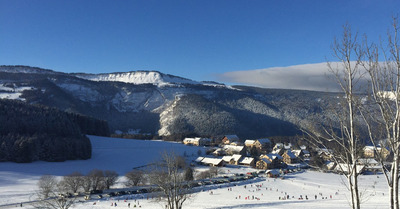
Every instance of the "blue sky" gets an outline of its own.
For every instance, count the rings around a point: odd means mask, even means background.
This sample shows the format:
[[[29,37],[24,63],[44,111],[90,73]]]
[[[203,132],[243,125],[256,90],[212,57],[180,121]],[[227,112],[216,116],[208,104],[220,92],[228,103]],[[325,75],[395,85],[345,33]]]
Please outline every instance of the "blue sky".
[[[384,36],[391,23],[391,16],[400,13],[400,0],[394,0],[252,0],[184,0],[180,1],[170,0],[43,0],[0,0],[0,65],[26,65],[40,67],[65,72],[81,72],[94,73],[119,72],[138,70],[155,70],[196,80],[215,80],[231,83],[238,82],[226,75],[231,72],[264,69],[314,63],[322,63],[332,59],[330,46],[335,36],[340,36],[344,24],[348,22],[355,31],[368,34],[370,39],[377,40],[380,35]]]

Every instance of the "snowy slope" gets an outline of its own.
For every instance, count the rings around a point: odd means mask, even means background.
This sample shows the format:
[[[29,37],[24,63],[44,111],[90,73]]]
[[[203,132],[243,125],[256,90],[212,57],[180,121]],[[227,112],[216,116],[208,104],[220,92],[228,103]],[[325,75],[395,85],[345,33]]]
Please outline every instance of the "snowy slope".
[[[270,208],[274,209],[315,208],[333,209],[338,208],[349,208],[348,202],[349,196],[344,184],[344,180],[341,176],[336,174],[307,171],[285,175],[285,179],[276,179],[260,178],[243,182],[238,182],[236,186],[232,184],[206,186],[193,195],[193,198],[184,205],[183,209],[229,209],[250,208],[255,209]],[[92,169],[114,170],[122,175],[133,167],[149,163],[158,158],[161,150],[174,150],[179,154],[187,153],[188,155],[197,154],[199,147],[185,146],[181,144],[157,141],[147,141],[123,139],[112,139],[104,137],[90,136],[93,147],[93,158],[85,161],[69,161],[60,163],[37,162],[28,164],[0,163],[0,205],[12,203],[14,207],[20,202],[34,198],[36,183],[41,174],[49,174],[61,176],[76,171],[86,173]],[[363,203],[361,208],[387,208],[388,197],[384,177],[379,175],[360,176],[360,181]],[[93,200],[77,204],[72,208],[79,209],[101,209],[110,208],[111,202],[116,202],[119,206],[114,208],[128,208],[126,204],[131,203],[131,207],[138,203],[142,208],[163,209],[162,205],[151,197],[153,196],[139,195],[131,195],[101,200]],[[242,167],[232,166],[222,168],[226,174],[233,173],[245,173],[254,169]],[[288,200],[280,200],[284,195],[290,195]],[[31,208],[28,204],[24,204],[22,208]],[[301,195],[304,199],[299,199]]]
[[[112,73],[102,74],[76,74],[77,77],[94,81],[115,81],[127,83],[138,84],[153,84],[158,86],[162,86],[178,84],[200,84],[202,83],[191,80],[179,77],[161,73],[156,71],[133,71],[131,72]]]

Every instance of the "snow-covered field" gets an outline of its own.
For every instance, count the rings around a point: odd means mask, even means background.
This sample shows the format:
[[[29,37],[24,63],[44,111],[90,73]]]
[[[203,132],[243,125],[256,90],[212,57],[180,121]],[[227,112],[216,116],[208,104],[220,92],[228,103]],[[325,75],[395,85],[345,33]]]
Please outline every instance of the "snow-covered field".
[[[285,208],[289,209],[300,208],[349,208],[348,199],[348,192],[340,175],[310,171],[289,174],[283,179],[260,178],[238,183],[236,186],[232,184],[214,185],[204,186],[202,191],[195,193],[191,199],[184,205],[184,209],[205,209],[250,208],[254,209],[269,208]],[[92,159],[83,161],[69,161],[60,163],[36,162],[30,164],[0,163],[0,205],[15,203],[15,207],[19,206],[19,202],[28,201],[33,195],[37,188],[36,183],[41,175],[48,174],[59,176],[66,175],[76,171],[86,173],[92,169],[113,170],[117,172],[122,176],[134,167],[141,166],[159,159],[160,153],[164,150],[174,150],[178,155],[184,153],[189,156],[197,156],[198,150],[203,148],[187,146],[176,143],[122,139],[118,139],[90,136],[93,147],[93,154]],[[380,175],[362,175],[360,181],[363,203],[361,208],[388,208],[388,197],[384,177]],[[162,204],[153,200],[151,196],[137,195],[128,195],[110,199],[100,200],[92,200],[74,205],[74,209],[128,208],[129,202],[132,208],[136,205],[142,208],[163,208]],[[224,167],[224,172],[244,173],[251,169],[240,167]],[[31,208],[28,204],[24,204],[22,208]],[[117,203],[116,207],[111,207],[111,203]],[[289,199],[282,198],[289,195]]]

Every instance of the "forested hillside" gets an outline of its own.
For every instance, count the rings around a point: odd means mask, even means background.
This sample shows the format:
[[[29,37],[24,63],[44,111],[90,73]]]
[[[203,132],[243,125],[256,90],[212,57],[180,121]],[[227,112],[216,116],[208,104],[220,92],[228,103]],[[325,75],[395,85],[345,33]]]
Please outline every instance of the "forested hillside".
[[[108,135],[108,127],[106,122],[76,114],[68,113],[49,107],[34,105],[29,105],[20,101],[0,99],[0,161],[31,162],[36,160],[51,161],[61,161],[77,159],[89,159],[91,156],[91,145],[89,139],[82,134],[89,134]]]
[[[335,125],[335,115],[328,111],[338,107],[341,95],[334,93],[294,90],[267,89],[239,86],[227,86],[223,84],[208,82],[198,82],[154,71],[135,71],[123,73],[95,74],[70,74],[26,66],[0,66],[0,98],[6,98],[24,101],[28,104],[39,104],[68,112],[76,113],[107,121],[112,133],[134,133],[167,137],[174,140],[181,140],[186,136],[211,136],[231,134],[237,134],[241,139],[277,136],[293,136],[299,134],[301,129],[315,128],[326,125]],[[91,132],[89,134],[101,134]]]

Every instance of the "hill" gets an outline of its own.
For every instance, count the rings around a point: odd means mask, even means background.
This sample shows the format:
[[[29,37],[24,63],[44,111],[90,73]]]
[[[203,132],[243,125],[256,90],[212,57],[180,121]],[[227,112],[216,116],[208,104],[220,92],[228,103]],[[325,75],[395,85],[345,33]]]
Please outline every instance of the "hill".
[[[61,161],[79,159],[89,159],[92,151],[90,141],[84,134],[91,134],[95,133],[99,134],[108,135],[108,127],[105,122],[77,114],[68,113],[52,108],[35,105],[29,105],[19,101],[7,100],[0,100],[0,161],[12,161],[22,163],[30,162],[38,160],[47,161]]]
[[[236,86],[228,86],[212,82],[199,82],[154,71],[142,71],[122,73],[98,74],[69,74],[25,66],[0,66],[0,98],[18,99],[30,104],[40,104],[66,111],[91,116],[108,122],[111,132],[126,132],[130,130],[138,133],[165,136],[176,139],[180,139],[187,135],[212,136],[228,134],[236,134],[242,138],[253,138],[275,136],[293,136],[299,133],[299,128],[306,128],[311,127],[315,124],[326,124],[327,119],[332,117],[326,111],[331,105],[338,102],[338,95],[333,93],[275,89],[264,89],[252,87]]]

